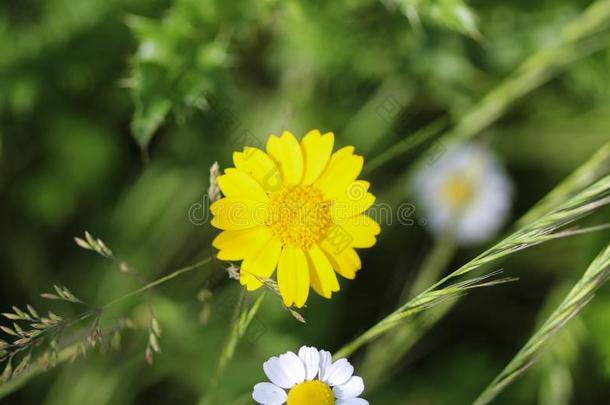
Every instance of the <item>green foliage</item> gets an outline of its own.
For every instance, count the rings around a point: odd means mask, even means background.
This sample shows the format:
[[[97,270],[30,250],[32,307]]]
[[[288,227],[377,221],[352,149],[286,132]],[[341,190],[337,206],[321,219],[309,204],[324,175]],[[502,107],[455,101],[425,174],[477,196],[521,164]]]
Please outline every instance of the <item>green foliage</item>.
[[[607,305],[609,300],[608,296],[605,295],[593,301],[590,306],[585,312],[585,318],[590,331],[590,336],[593,341],[595,350],[599,353],[602,359],[600,366],[603,370],[606,376],[610,376],[610,343],[607,338],[610,323],[608,323],[610,316]]]
[[[536,362],[550,340],[593,299],[595,292],[610,278],[610,245],[607,246],[591,264],[583,276],[572,289],[566,297],[541,327],[530,339],[520,351],[476,400],[474,404],[488,404],[504,389]]]
[[[421,293],[414,297],[362,334],[352,342],[348,343],[335,355],[340,358],[351,355],[356,349],[400,325],[400,322],[449,299],[458,297],[464,294],[470,289],[493,285],[507,281],[503,279],[488,281],[486,278],[496,276],[493,272],[486,276],[476,277],[444,286],[447,282],[475,271],[480,268],[506,256],[537,245],[553,239],[565,237],[577,231],[564,231],[564,227],[590,214],[599,208],[610,203],[608,192],[610,188],[610,175],[608,175],[549,212],[530,224],[518,230],[440,280]],[[603,260],[597,264],[597,271],[602,273],[605,269],[605,255]]]
[[[464,2],[460,0],[384,0],[391,7],[398,7],[403,14],[408,18],[413,25],[419,28],[420,22],[420,14],[425,19],[449,29],[472,37],[476,39],[480,39],[480,34],[477,28],[477,18],[473,10]]]
[[[223,87],[225,72],[231,62],[230,43],[234,36],[247,29],[256,7],[248,2],[225,2],[213,0],[200,1],[179,0],[158,19],[130,15],[126,21],[138,40],[139,45],[134,60],[133,76],[128,81],[136,109],[132,123],[132,130],[135,138],[141,147],[146,148],[152,137],[172,110],[181,122],[196,109],[202,110],[209,107],[208,95]]]
[[[1,372],[8,382],[0,385],[0,399],[12,404],[197,403],[248,404],[253,384],[265,379],[261,365],[268,357],[307,344],[335,351],[372,328],[387,314],[394,316],[382,327],[408,326],[402,353],[388,352],[392,368],[380,367],[380,378],[363,395],[373,404],[467,404],[493,379],[559,301],[547,300],[548,292],[574,285],[577,270],[585,268],[608,241],[608,231],[594,226],[608,222],[607,198],[610,67],[610,1],[552,1],[368,0],[329,1],[109,0],[10,0],[0,2],[0,246],[0,313],[4,313],[0,343]],[[312,128],[335,131],[338,146],[351,144],[366,157],[365,172],[378,201],[394,207],[411,199],[408,182],[417,167],[453,143],[468,139],[488,143],[506,165],[516,189],[514,210],[505,235],[483,246],[457,250],[440,271],[459,269],[460,278],[446,279],[399,309],[401,289],[410,286],[432,244],[417,206],[411,226],[385,225],[378,244],[363,255],[363,268],[354,282],[341,282],[341,292],[330,301],[315,296],[300,313],[287,313],[270,289],[264,302],[251,295],[239,306],[240,289],[221,264],[207,259],[215,233],[205,222],[208,170],[218,160],[221,170],[231,163],[231,153],[247,142],[262,145],[269,134],[288,128],[299,135]],[[497,398],[496,403],[604,403],[610,371],[608,336],[609,290],[603,287],[576,319],[579,335],[559,334],[560,345],[539,344],[534,352],[549,347],[534,371],[523,375]],[[520,281],[487,288],[499,279],[483,277],[499,266],[502,259],[503,277],[518,277]],[[363,372],[367,362],[354,355],[355,370]],[[388,101],[397,107],[390,115],[379,107]],[[556,228],[578,218],[580,227]],[[67,327],[53,344],[59,324]],[[249,337],[254,327],[262,333],[256,340]],[[39,335],[34,325],[52,326]],[[140,149],[151,153],[143,165]]]

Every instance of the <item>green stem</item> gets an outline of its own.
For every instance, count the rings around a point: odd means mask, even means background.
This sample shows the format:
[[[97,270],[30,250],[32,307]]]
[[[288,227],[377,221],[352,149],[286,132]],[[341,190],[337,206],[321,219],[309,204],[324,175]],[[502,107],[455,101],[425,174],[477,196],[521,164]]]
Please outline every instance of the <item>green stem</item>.
[[[201,399],[200,404],[203,405],[213,404],[214,392],[227,367],[234,355],[239,342],[245,334],[252,321],[255,317],[266,295],[266,292],[262,292],[251,307],[248,309],[242,304],[245,296],[245,289],[241,294],[237,304],[234,318],[229,335],[223,347],[215,372],[209,385],[206,395]]]
[[[429,253],[424,261],[420,270],[412,286],[405,290],[401,298],[401,304],[407,300],[422,292],[436,281],[438,280],[442,272],[449,264],[454,255],[456,248],[453,228],[444,233],[435,244],[433,250]]]
[[[594,294],[610,277],[610,243],[594,260],[581,278],[575,285],[562,302],[548,318],[544,324],[538,329],[523,347],[503,370],[481,394],[473,404],[478,405],[486,405],[495,399],[499,393],[529,369],[540,357],[551,341],[566,324],[581,311],[584,306],[592,299]]]
[[[557,186],[517,221],[517,226],[524,226],[546,213],[592,183],[608,173],[610,169],[610,141],[601,147],[594,155]]]
[[[183,274],[191,271],[211,262],[213,257],[211,256],[199,262],[194,264],[177,270],[167,275],[147,284],[140,288],[109,302],[100,308],[105,309],[111,306],[115,305],[132,297],[147,291],[159,285],[169,281]]]
[[[391,160],[414,149],[439,134],[447,125],[449,121],[447,117],[439,117],[431,123],[420,129],[411,135],[406,137],[371,160],[367,164],[363,171],[363,175],[367,175]]]
[[[598,0],[587,8],[581,15],[569,24],[557,35],[558,41],[555,45],[538,50],[528,58],[509,76],[501,83],[492,89],[468,112],[457,120],[453,128],[443,133],[437,142],[446,148],[474,137],[502,116],[516,101],[548,81],[571,63],[608,46],[608,36],[606,32],[610,25],[610,0]],[[411,150],[439,132],[442,128],[440,118],[392,146],[369,163],[368,173]],[[413,167],[420,167],[428,157],[424,153],[422,158]]]
[[[88,318],[102,310],[124,301],[143,292],[150,290],[155,287],[211,262],[212,255],[196,263],[177,270],[146,285],[138,289],[111,301],[97,309],[85,312],[81,314],[68,323],[66,327],[71,326]],[[41,364],[36,363],[31,365],[28,369],[8,382],[0,385],[0,399],[4,398],[20,388],[28,382],[32,378],[46,370]],[[58,355],[57,362],[59,364],[73,357],[74,352],[78,349],[78,344],[70,344],[60,351]]]
[[[446,303],[437,307],[408,323],[404,323],[375,342],[368,348],[361,366],[361,373],[367,384],[369,391],[373,390],[382,383],[384,376],[400,361],[413,345],[434,322],[446,313],[451,308]],[[414,283],[406,285],[401,296],[400,303],[403,304],[433,284],[447,267],[454,255],[455,250],[454,235],[454,226],[443,233],[425,259]]]
[[[610,175],[608,175],[559,206],[527,226],[516,231],[472,260],[446,276],[412,299],[398,308],[355,339],[344,346],[334,356],[339,357],[347,357],[357,349],[393,329],[409,318],[435,305],[450,300],[450,305],[468,290],[474,287],[493,285],[497,282],[479,284],[477,279],[443,287],[442,286],[453,279],[468,274],[488,264],[518,251],[540,244],[558,237],[556,234],[560,229],[610,203],[610,197],[608,193],[610,189]]]

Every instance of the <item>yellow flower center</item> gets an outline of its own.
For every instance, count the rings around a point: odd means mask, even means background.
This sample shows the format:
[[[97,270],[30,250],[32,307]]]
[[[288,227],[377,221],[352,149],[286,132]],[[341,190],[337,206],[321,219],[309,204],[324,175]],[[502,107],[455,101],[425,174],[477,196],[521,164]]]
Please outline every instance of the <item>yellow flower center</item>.
[[[442,199],[455,209],[460,209],[467,205],[471,199],[474,191],[471,183],[463,176],[456,176],[450,177],[444,184],[441,191]]]
[[[286,187],[271,195],[271,207],[268,225],[285,246],[292,246],[307,249],[326,236],[332,224],[330,211],[331,201],[325,200],[321,191],[310,185]]]
[[[304,382],[295,386],[288,392],[287,405],[334,405],[335,401],[334,396],[329,386],[318,380]]]

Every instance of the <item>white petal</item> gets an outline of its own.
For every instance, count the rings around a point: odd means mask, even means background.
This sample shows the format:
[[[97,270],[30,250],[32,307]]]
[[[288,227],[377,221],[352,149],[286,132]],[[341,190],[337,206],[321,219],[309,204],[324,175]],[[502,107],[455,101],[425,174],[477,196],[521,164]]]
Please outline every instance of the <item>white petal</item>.
[[[272,357],[262,365],[265,373],[271,382],[280,387],[287,389],[292,387],[296,383],[287,373],[281,363],[279,357]]]
[[[318,351],[316,348],[303,346],[299,350],[298,354],[305,367],[305,376],[307,380],[313,380],[316,376],[318,374],[320,361],[320,356]]]
[[[330,366],[325,373],[324,378],[324,382],[328,383],[329,385],[334,386],[340,385],[346,383],[352,375],[354,371],[353,366],[349,363],[347,359],[339,359]]]
[[[415,191],[423,209],[430,229],[437,235],[445,232],[448,226],[456,226],[455,240],[461,245],[469,245],[481,243],[490,239],[499,231],[510,212],[512,189],[511,183],[503,167],[490,150],[479,145],[466,143],[457,148],[450,149],[437,161],[420,171],[417,176],[415,183]],[[444,200],[443,193],[444,185],[448,178],[458,176],[470,182],[473,194],[467,204],[458,211]]]
[[[255,385],[252,396],[255,401],[260,404],[267,405],[280,405],[285,403],[287,399],[287,395],[285,391],[279,387],[275,385],[270,383],[265,382],[263,383],[259,383]]]
[[[295,353],[291,352],[288,352],[279,356],[279,360],[282,368],[286,374],[290,379],[293,385],[303,382],[305,379],[305,367],[303,363]]]
[[[319,378],[320,380],[325,382],[326,380],[326,374],[330,367],[332,363],[332,356],[330,352],[322,350],[320,350],[319,353]]]
[[[364,389],[364,383],[362,378],[357,376],[353,376],[345,383],[334,387],[333,392],[336,398],[341,399],[349,399],[358,397],[362,393]]]
[[[360,398],[354,398],[350,399],[346,399],[342,400],[340,399],[336,401],[335,405],[369,405],[369,403],[367,400]]]

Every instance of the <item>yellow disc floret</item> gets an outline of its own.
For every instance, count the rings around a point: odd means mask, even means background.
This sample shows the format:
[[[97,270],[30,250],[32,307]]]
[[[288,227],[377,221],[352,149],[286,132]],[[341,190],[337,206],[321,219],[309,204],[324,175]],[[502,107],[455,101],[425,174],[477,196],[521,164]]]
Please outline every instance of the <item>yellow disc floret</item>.
[[[470,201],[473,195],[473,187],[469,179],[463,176],[452,176],[444,183],[441,191],[443,200],[449,204],[453,209],[460,209],[466,206]]]
[[[317,380],[303,382],[295,386],[288,392],[287,405],[334,405],[335,401],[334,396],[329,386],[322,382]]]
[[[301,185],[285,187],[271,195],[270,215],[268,224],[281,241],[284,246],[294,246],[305,250],[309,249],[312,245],[325,237],[332,225],[330,210],[330,201],[326,200],[320,190],[310,185]]]

